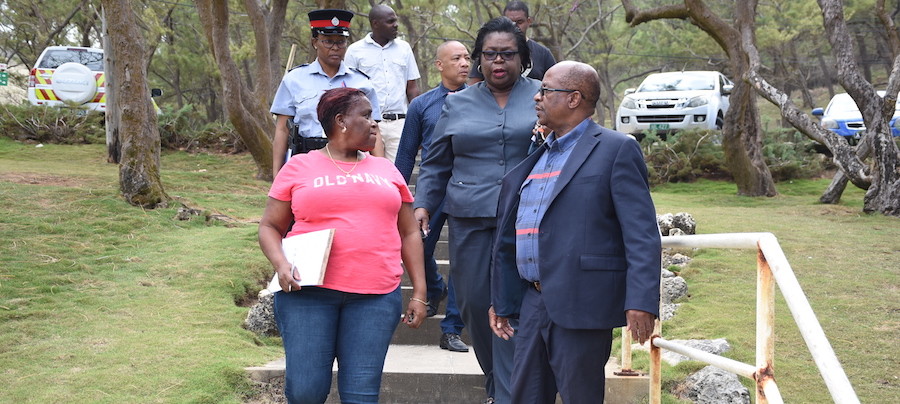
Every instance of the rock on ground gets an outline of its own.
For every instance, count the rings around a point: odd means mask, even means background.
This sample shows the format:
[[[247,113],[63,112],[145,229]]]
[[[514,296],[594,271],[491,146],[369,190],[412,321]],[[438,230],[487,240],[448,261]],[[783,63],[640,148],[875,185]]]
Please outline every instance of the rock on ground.
[[[750,397],[748,389],[741,384],[737,375],[710,365],[693,374],[675,389],[675,394],[678,398],[691,400],[696,404],[750,404]]]
[[[689,235],[695,234],[696,230],[696,222],[690,214],[682,212],[675,214],[668,213],[660,215],[657,215],[657,221],[662,235],[664,236],[688,234]],[[681,231],[672,232],[673,229],[677,229]]]
[[[275,320],[274,311],[274,294],[265,289],[260,292],[258,303],[251,307],[244,324],[244,328],[264,336],[278,336],[279,334]]]

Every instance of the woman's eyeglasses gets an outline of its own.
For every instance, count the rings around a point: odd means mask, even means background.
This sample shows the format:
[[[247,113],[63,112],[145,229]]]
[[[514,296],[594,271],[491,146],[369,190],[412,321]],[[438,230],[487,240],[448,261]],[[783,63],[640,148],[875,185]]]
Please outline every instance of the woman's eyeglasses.
[[[509,61],[513,60],[518,53],[517,49],[512,51],[499,51],[501,52],[493,51],[483,51],[482,55],[485,60],[491,61],[495,60],[498,55],[505,61]]]
[[[563,89],[551,88],[541,87],[539,90],[540,93],[542,98],[545,97],[546,93],[549,92],[560,92],[571,93],[578,92],[582,99],[586,98],[581,94],[579,90]]]
[[[348,40],[342,40],[334,41],[327,39],[320,39],[319,41],[321,42],[326,49],[331,49],[335,46],[337,46],[339,50],[340,49],[346,48],[348,44]]]

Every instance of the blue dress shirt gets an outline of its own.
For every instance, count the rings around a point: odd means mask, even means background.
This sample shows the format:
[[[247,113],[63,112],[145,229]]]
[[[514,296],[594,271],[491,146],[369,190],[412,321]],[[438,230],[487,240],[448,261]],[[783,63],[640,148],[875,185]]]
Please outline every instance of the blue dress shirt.
[[[591,119],[587,118],[565,135],[557,139],[553,133],[544,145],[548,150],[541,156],[520,188],[520,199],[515,226],[516,230],[516,262],[519,273],[522,278],[530,282],[541,281],[537,263],[539,254],[538,235],[540,223],[549,204],[549,200],[562,169],[575,146],[587,127]]]
[[[415,162],[416,156],[421,146],[422,161],[425,160],[432,138],[433,132],[441,113],[446,97],[450,93],[460,91],[466,88],[466,84],[456,90],[450,90],[441,83],[439,86],[413,99],[409,106],[400,141],[395,161],[395,165],[409,184]]]

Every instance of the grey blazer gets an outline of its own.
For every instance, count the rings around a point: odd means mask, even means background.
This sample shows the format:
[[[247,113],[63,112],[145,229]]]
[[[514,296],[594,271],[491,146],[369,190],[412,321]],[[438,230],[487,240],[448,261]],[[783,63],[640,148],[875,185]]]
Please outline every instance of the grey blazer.
[[[428,155],[421,165],[416,187],[415,208],[424,207],[430,214],[434,214],[446,196],[443,211],[450,216],[471,218],[496,217],[501,183],[504,175],[527,156],[536,119],[534,96],[540,88],[540,81],[521,76],[514,85],[505,108],[500,107],[483,81],[460,92],[448,95],[439,120],[436,125]]]

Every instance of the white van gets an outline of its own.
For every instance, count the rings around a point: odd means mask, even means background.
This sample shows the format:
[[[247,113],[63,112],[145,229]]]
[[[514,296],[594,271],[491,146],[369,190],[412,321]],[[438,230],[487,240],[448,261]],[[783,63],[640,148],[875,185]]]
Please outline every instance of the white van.
[[[104,54],[102,49],[82,47],[50,46],[42,52],[30,73],[28,89],[28,99],[32,105],[59,106],[71,105],[95,111],[105,112],[106,108],[104,65]]]

